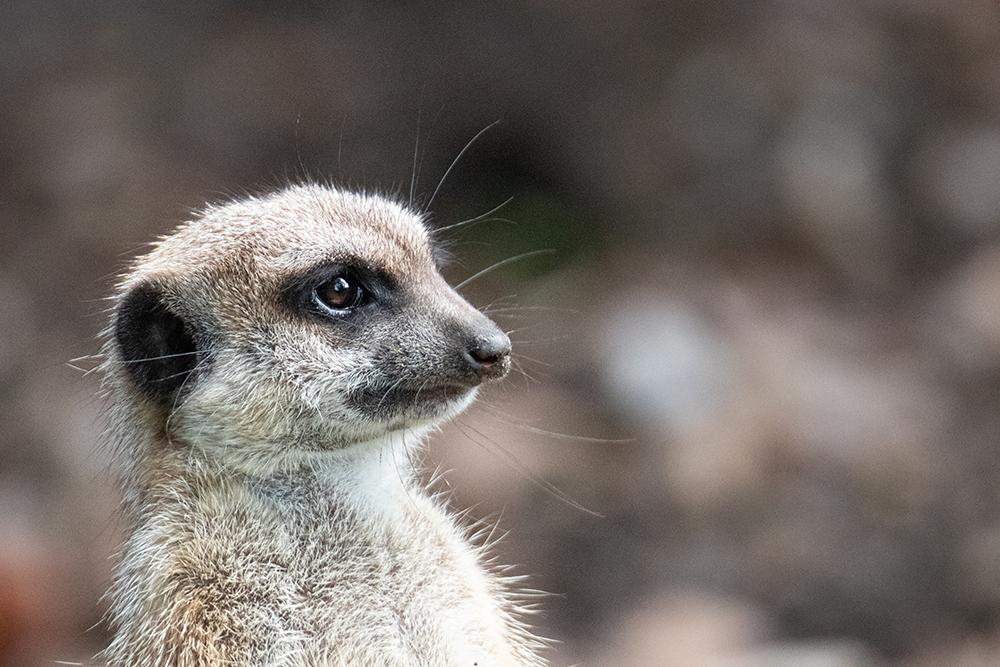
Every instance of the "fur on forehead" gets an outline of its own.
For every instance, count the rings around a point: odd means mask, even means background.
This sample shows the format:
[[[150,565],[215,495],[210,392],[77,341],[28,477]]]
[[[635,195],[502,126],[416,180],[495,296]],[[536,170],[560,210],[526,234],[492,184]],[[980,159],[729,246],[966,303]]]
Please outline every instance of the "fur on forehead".
[[[147,269],[155,270],[155,266],[204,265],[264,260],[281,274],[305,269],[325,261],[345,261],[357,259],[392,274],[406,274],[434,266],[431,238],[420,216],[400,204],[380,196],[344,191],[321,185],[296,185],[266,196],[249,198],[206,208],[199,219],[182,226],[174,235],[166,237],[147,258]]]

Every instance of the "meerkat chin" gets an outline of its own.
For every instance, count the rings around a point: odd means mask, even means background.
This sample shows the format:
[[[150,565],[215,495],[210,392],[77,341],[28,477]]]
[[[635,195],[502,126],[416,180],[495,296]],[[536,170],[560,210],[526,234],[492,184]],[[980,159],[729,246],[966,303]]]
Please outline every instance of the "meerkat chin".
[[[482,383],[504,377],[510,367],[510,341],[500,329],[448,286],[436,268],[432,240],[419,215],[386,199],[312,184],[209,208],[160,242],[125,273],[116,294],[103,352],[114,456],[120,469],[128,536],[110,594],[114,639],[102,657],[111,666],[325,666],[474,667],[543,665],[509,583],[483,567],[481,550],[418,480],[409,455],[431,428],[465,409]]]

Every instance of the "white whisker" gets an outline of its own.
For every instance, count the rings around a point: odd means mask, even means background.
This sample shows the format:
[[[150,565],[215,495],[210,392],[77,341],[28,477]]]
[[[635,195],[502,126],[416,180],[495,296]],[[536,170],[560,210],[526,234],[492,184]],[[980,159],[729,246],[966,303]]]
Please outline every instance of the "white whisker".
[[[452,162],[440,180],[430,199],[424,208],[425,211],[429,210],[440,189],[453,168],[468,149],[480,136],[490,129],[498,124],[501,121],[498,119],[481,130],[469,141]]]
[[[482,270],[453,287],[457,291],[469,283],[487,273],[506,264],[533,256],[545,254],[551,254],[555,252],[552,248],[539,250],[531,251],[502,260]]]

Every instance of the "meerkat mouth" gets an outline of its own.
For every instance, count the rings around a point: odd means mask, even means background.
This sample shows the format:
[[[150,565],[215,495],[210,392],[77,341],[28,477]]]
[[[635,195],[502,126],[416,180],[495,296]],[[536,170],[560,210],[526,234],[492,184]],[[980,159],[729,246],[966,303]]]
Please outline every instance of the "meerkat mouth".
[[[412,399],[413,403],[448,403],[452,401],[465,398],[475,387],[461,385],[447,384],[424,387],[412,393]]]
[[[352,407],[376,417],[384,417],[410,409],[426,409],[445,408],[456,402],[467,399],[476,387],[452,383],[412,386],[366,387],[349,395],[349,402]]]

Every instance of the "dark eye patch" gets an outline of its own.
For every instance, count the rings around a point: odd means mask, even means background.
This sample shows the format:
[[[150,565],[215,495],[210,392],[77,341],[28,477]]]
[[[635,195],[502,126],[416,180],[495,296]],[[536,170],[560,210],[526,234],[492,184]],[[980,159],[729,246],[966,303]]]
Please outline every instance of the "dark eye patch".
[[[293,314],[314,319],[328,320],[332,318],[362,312],[375,305],[390,303],[396,287],[395,282],[384,272],[359,262],[344,261],[324,263],[288,280],[283,291],[283,300],[286,306]]]

